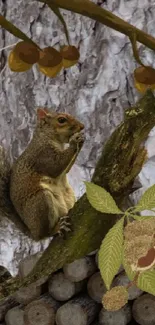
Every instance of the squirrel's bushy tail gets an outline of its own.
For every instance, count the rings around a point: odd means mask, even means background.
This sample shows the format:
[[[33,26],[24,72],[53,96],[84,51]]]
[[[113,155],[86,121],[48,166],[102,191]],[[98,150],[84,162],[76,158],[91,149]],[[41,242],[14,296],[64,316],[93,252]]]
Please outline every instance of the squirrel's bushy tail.
[[[11,165],[9,158],[5,150],[1,145],[0,147],[0,219],[4,217],[6,217],[12,221],[19,229],[27,235],[29,235],[28,229],[27,228],[24,224],[15,210],[15,209],[11,201],[9,192],[10,185]]]

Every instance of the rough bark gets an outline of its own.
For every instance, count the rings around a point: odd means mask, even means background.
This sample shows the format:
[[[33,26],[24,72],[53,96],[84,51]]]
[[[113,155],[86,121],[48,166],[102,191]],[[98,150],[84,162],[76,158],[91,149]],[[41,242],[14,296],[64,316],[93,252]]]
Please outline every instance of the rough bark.
[[[10,48],[0,52],[0,68],[1,72],[0,85],[0,98],[1,102],[0,117],[0,141],[8,151],[12,161],[18,157],[26,147],[32,136],[36,118],[35,111],[35,106],[47,106],[59,111],[65,111],[74,115],[84,123],[86,128],[86,142],[69,176],[70,181],[78,198],[84,193],[84,186],[82,180],[90,180],[98,157],[101,153],[101,143],[104,143],[123,118],[123,111],[125,107],[132,106],[139,96],[133,85],[133,71],[136,66],[128,37],[89,18],[64,10],[60,10],[68,25],[71,43],[80,49],[80,59],[79,64],[62,72],[54,79],[46,78],[40,73],[35,66],[30,71],[23,73],[12,73],[8,67],[7,60]],[[6,0],[0,2],[0,12],[42,47],[51,45],[59,49],[66,41],[62,25],[48,7],[36,1],[32,1],[28,4],[23,0]],[[0,214],[0,241],[1,247],[0,264],[7,268],[13,277],[18,274],[18,263],[25,257],[44,250],[51,240],[42,241],[38,243],[30,239],[17,229],[14,224]],[[101,1],[93,0],[94,3],[99,3],[104,8],[151,35],[155,37],[154,0],[132,0],[128,1],[122,0]],[[150,158],[140,174],[142,183],[148,187],[155,182],[155,161],[151,157],[155,155],[154,144],[154,135],[152,131],[147,142]],[[4,30],[0,28],[0,49],[15,43],[19,40]],[[154,64],[154,52],[149,50],[138,44],[141,57],[145,64]]]
[[[138,102],[136,106],[126,111],[125,119],[114,132],[106,144],[99,160],[97,164],[95,172],[92,179],[95,183],[105,188],[112,194],[118,205],[122,204],[123,200],[130,190],[135,177],[138,175],[146,158],[146,151],[142,145],[148,134],[155,124],[155,99],[151,91],[148,91],[142,99]],[[85,194],[78,202],[70,212],[71,222],[72,220],[73,231],[67,235],[65,240],[58,238],[52,241],[30,274],[22,281],[18,279],[9,280],[1,284],[1,296],[2,298],[16,291],[20,286],[27,285],[35,281],[41,277],[48,275],[64,266],[67,263],[69,263],[89,253],[98,248],[103,238],[107,232],[117,220],[118,216],[102,214],[92,208],[89,203]]]
[[[142,43],[150,48],[150,49],[155,50],[155,39],[150,35],[148,35],[142,31],[136,28],[122,19],[117,16],[114,15],[110,12],[105,9],[98,6],[94,3],[92,1],[74,0],[37,0],[37,1],[45,3],[49,5],[50,8],[50,3],[67,10],[71,10],[71,11],[93,19],[107,26],[115,29],[115,30],[120,32],[130,37],[134,34],[136,38],[136,40]]]
[[[28,256],[19,263],[19,270],[18,275],[22,278],[23,278],[29,274],[32,270],[37,262],[41,256],[41,253],[38,253],[30,256]]]

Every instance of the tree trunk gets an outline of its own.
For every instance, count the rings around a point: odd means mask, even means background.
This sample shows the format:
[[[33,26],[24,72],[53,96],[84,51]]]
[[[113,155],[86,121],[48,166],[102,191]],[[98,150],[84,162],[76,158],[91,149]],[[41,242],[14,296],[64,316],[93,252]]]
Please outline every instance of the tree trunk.
[[[82,180],[90,180],[98,157],[101,153],[101,143],[104,143],[123,118],[124,108],[133,105],[139,96],[134,87],[132,73],[136,66],[131,47],[127,37],[89,18],[63,10],[61,11],[68,25],[71,43],[80,49],[80,59],[79,64],[62,72],[54,79],[47,78],[38,71],[36,66],[24,73],[12,73],[8,67],[7,60],[11,47],[0,52],[0,69],[1,73],[0,86],[1,107],[0,112],[0,141],[7,150],[12,161],[18,157],[26,147],[31,138],[36,119],[36,106],[46,106],[58,111],[65,111],[74,115],[85,124],[86,132],[86,142],[78,158],[69,175],[70,181],[73,186],[78,198],[84,193],[84,186]],[[24,0],[6,0],[0,2],[0,12],[42,47],[51,46],[58,48],[66,43],[63,27],[56,17],[46,5],[31,0],[27,6]],[[6,267],[13,276],[17,275],[19,262],[26,256],[44,250],[49,245],[49,240],[37,243],[24,235],[8,219],[1,215],[0,220],[1,237],[0,242],[3,246],[0,256],[0,264]],[[123,1],[118,0],[104,1],[93,0],[94,3],[99,3],[100,7],[108,10],[139,28],[144,30],[154,36],[155,22],[154,1],[141,1],[137,0]],[[149,178],[152,183],[155,179],[154,174],[155,167],[154,162],[150,161],[144,168],[141,179],[149,186]],[[19,40],[4,30],[0,28],[0,49],[15,43]],[[154,64],[154,53],[145,49],[140,44],[140,52],[145,64]],[[149,150],[149,157],[154,154],[154,137],[150,135],[148,144]]]
[[[95,4],[91,1],[86,1],[80,0],[76,1],[68,0],[36,0],[48,4],[50,8],[50,3],[54,4],[54,5],[64,9],[72,11],[93,19],[107,26],[115,29],[115,30],[120,32],[130,37],[133,32],[136,36],[136,40],[142,43],[147,46],[154,51],[155,47],[155,39],[149,35],[127,23],[127,22],[116,16],[112,14],[108,11],[103,8],[102,9]]]
[[[146,151],[142,146],[143,142],[152,128],[155,124],[155,99],[150,89],[142,99],[138,102],[136,106],[131,109],[126,111],[125,119],[115,131],[107,142],[105,147],[97,164],[92,180],[101,186],[103,186],[112,194],[118,205],[121,205],[125,197],[131,189],[134,179],[139,173],[146,158]],[[50,274],[61,268],[67,263],[69,263],[89,253],[98,248],[103,238],[107,232],[117,220],[119,216],[102,214],[91,207],[85,194],[75,205],[69,214],[73,225],[73,231],[66,235],[66,240],[58,238],[52,241],[35,266],[33,270],[23,281],[15,279],[4,282],[1,286],[1,296],[2,298],[16,291],[21,286],[27,285],[35,281],[40,278]]]

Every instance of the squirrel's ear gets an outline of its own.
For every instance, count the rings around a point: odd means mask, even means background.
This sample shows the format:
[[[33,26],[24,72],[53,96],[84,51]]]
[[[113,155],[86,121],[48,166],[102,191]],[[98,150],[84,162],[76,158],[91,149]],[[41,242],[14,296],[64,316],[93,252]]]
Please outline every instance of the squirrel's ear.
[[[37,116],[38,120],[43,119],[46,117],[49,112],[48,111],[46,108],[38,108],[37,111]]]

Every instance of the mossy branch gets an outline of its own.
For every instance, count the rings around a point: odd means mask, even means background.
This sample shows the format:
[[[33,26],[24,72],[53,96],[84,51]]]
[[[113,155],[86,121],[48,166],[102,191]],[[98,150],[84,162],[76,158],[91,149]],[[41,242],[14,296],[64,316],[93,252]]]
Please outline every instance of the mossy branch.
[[[155,124],[155,98],[149,89],[142,99],[138,102],[136,106],[126,111],[124,122],[120,124],[111,136],[104,148],[96,167],[92,181],[110,191],[119,206],[121,205],[122,201],[128,193],[136,176],[139,174],[146,157],[146,152],[142,145],[148,134]],[[91,207],[85,194],[75,205],[70,214],[73,228],[72,232],[68,234],[65,240],[58,238],[52,241],[42,256],[29,276],[22,281],[17,278],[2,283],[0,289],[0,294],[1,298],[5,297],[16,291],[19,287],[28,285],[41,277],[48,275],[62,267],[65,264],[81,257],[98,248],[104,236],[116,221],[118,216],[100,213]]]
[[[137,41],[145,45],[149,48],[153,50],[155,50],[155,38],[130,24],[126,22],[112,13],[103,8],[102,8],[91,1],[87,0],[37,0],[37,1],[45,3],[49,5],[50,7],[50,4],[56,5],[57,7],[65,9],[82,15],[90,18],[103,24],[128,36],[131,41],[132,37],[132,33],[133,34]]]

